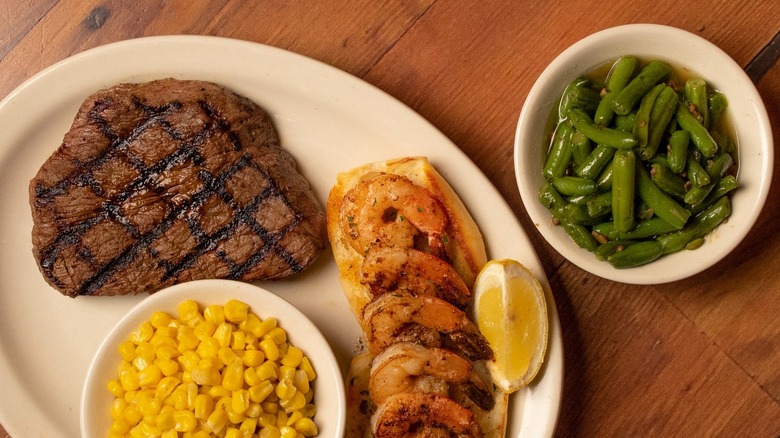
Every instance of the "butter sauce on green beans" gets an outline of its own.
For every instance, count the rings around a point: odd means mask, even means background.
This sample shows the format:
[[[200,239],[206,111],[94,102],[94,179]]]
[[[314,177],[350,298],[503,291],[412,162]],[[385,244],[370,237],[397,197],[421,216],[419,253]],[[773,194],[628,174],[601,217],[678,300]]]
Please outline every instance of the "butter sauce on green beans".
[[[551,138],[541,172],[547,181],[540,190],[539,199],[551,212],[553,222],[561,226],[578,245],[619,269],[643,265],[673,252],[696,249],[702,245],[704,237],[728,218],[731,213],[730,196],[739,186],[736,176],[736,144],[724,118],[728,102],[725,96],[712,88],[702,77],[682,77],[682,71],[661,60],[641,60],[635,56],[627,55],[573,80],[566,87],[552,116]]]

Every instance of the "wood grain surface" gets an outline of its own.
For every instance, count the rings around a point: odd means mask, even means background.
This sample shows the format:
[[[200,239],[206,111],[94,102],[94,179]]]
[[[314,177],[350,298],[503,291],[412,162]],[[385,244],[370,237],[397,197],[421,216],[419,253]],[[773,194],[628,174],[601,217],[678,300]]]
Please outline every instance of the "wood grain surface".
[[[642,22],[667,24],[693,32],[718,45],[750,73],[766,105],[776,137],[780,131],[780,2],[739,0],[578,1],[371,0],[302,2],[289,1],[195,0],[9,0],[0,4],[0,96],[5,96],[35,73],[68,56],[103,44],[142,36],[176,34],[218,35],[275,46],[325,62],[374,84],[421,114],[463,150],[480,167],[511,206],[531,238],[550,281],[561,320],[565,355],[564,391],[556,437],[613,437],[780,437],[780,227],[776,224],[780,213],[780,161],[775,160],[775,175],[768,201],[751,233],[725,260],[693,278],[659,286],[637,286],[615,283],[589,274],[563,259],[536,231],[521,202],[512,167],[513,137],[521,106],[535,80],[550,61],[571,44],[596,31],[616,25]]]

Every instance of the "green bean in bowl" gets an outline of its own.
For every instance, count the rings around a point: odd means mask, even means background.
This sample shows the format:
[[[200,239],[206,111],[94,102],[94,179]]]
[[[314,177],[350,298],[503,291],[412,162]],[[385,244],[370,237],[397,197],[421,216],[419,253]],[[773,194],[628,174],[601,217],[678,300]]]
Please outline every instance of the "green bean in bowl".
[[[632,284],[662,284],[692,277],[720,263],[731,263],[730,259],[750,256],[744,251],[734,251],[746,240],[766,201],[772,177],[774,149],[771,126],[764,102],[749,76],[728,54],[699,35],[675,27],[653,24],[630,24],[605,29],[585,37],[560,52],[540,74],[523,101],[514,140],[515,175],[523,206],[535,229],[551,247],[572,264],[603,279]]]
[[[552,220],[566,231],[576,244],[617,268],[641,266],[672,252],[701,247],[706,235],[731,215],[730,194],[740,186],[737,179],[737,145],[727,119],[728,97],[708,85],[706,81],[664,61],[626,54],[577,78],[566,86],[551,117],[549,147],[541,170],[546,180],[539,191],[539,200],[551,211]]]

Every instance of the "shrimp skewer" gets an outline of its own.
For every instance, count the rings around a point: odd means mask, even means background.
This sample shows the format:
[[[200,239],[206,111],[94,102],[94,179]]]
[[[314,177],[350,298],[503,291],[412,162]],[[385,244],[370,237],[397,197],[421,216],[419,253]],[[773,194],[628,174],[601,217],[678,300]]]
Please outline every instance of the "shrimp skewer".
[[[472,412],[451,399],[436,394],[417,392],[404,392],[391,397],[378,407],[371,421],[374,438],[450,437],[482,437],[481,429]]]
[[[384,293],[397,290],[408,292],[414,295],[432,295],[443,299],[461,309],[465,309],[471,302],[471,292],[454,268],[448,263],[428,253],[409,248],[378,247],[370,250],[366,256],[361,268],[361,283],[367,285],[375,297]]]
[[[470,361],[449,350],[438,348],[430,348],[411,343],[400,343],[390,346],[374,358],[370,374],[369,393],[373,401],[380,404],[393,395],[403,392],[413,391],[430,392],[449,397],[451,392],[464,394],[483,410],[491,410],[495,402],[493,395],[483,379],[479,376]]]
[[[487,341],[476,326],[463,311],[441,299],[426,295],[416,296],[398,292],[392,292],[380,296],[365,306],[363,316],[363,329],[369,349],[375,355],[394,343],[410,341],[429,347],[451,346],[470,360],[492,359],[493,352]]]
[[[405,176],[383,173],[365,176],[355,187],[345,194],[339,213],[339,225],[344,235],[348,237],[349,244],[361,255],[365,255],[371,247],[378,245],[407,248],[419,248],[443,258],[447,258],[446,241],[446,231],[449,221],[446,209],[428,190],[415,184]]]

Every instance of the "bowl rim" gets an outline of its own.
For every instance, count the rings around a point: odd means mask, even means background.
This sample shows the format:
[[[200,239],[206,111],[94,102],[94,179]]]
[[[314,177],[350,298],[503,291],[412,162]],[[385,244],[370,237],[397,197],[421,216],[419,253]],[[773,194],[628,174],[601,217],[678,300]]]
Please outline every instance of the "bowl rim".
[[[121,317],[105,336],[90,362],[82,388],[80,403],[80,432],[82,437],[98,436],[103,431],[95,431],[93,421],[97,407],[92,399],[101,391],[106,391],[105,382],[99,376],[101,364],[108,362],[116,347],[133,330],[156,310],[164,310],[173,315],[178,304],[187,299],[193,299],[201,305],[223,304],[232,299],[238,299],[248,304],[252,312],[264,319],[272,316],[278,319],[279,325],[294,339],[292,343],[310,357],[318,377],[313,382],[318,392],[315,397],[327,394],[328,406],[320,400],[317,404],[318,410],[315,422],[323,433],[323,422],[329,423],[326,431],[332,430],[338,437],[344,433],[346,421],[346,394],[343,375],[332,347],[319,329],[306,315],[282,297],[265,288],[241,281],[222,279],[205,279],[189,281],[167,287],[148,296],[136,304]],[[229,291],[212,299],[208,298],[217,290]],[[105,406],[105,415],[110,419],[109,406]],[[316,348],[317,358],[313,357],[312,345]]]
[[[605,279],[631,284],[663,284],[693,276],[709,268],[721,260],[739,244],[753,227],[765,203],[771,183],[773,166],[773,141],[771,125],[765,106],[754,84],[744,71],[730,56],[717,46],[699,35],[669,25],[639,23],[622,25],[604,29],[584,37],[564,50],[544,69],[531,88],[522,106],[514,138],[514,161],[516,182],[524,205],[536,228],[550,245],[565,258],[580,268]],[[624,269],[616,269],[587,251],[576,246],[560,227],[553,227],[548,210],[542,206],[537,197],[541,176],[541,162],[529,163],[528,145],[537,129],[541,111],[532,111],[538,107],[553,109],[551,100],[556,101],[566,84],[580,74],[624,54],[634,53],[641,57],[653,57],[663,59],[695,72],[696,67],[674,60],[675,55],[659,50],[664,43],[675,43],[680,50],[707,51],[706,63],[698,69],[709,71],[707,64],[716,65],[721,72],[717,77],[728,77],[739,80],[739,86],[720,82],[711,73],[701,75],[718,89],[739,88],[742,99],[732,100],[732,93],[728,92],[729,110],[733,117],[745,118],[756,127],[755,133],[736,130],[739,145],[740,179],[741,189],[732,197],[733,209],[729,222],[718,227],[729,229],[708,238],[706,245],[715,244],[716,251],[697,252],[685,251],[668,255],[647,265]],[[743,147],[746,137],[757,145],[756,156],[748,155]],[[756,173],[745,174],[742,170],[745,163],[755,167]],[[598,59],[588,58],[587,53],[604,51],[604,56]],[[545,110],[543,116],[545,122],[549,118],[550,112]],[[544,142],[538,142],[540,152]]]

